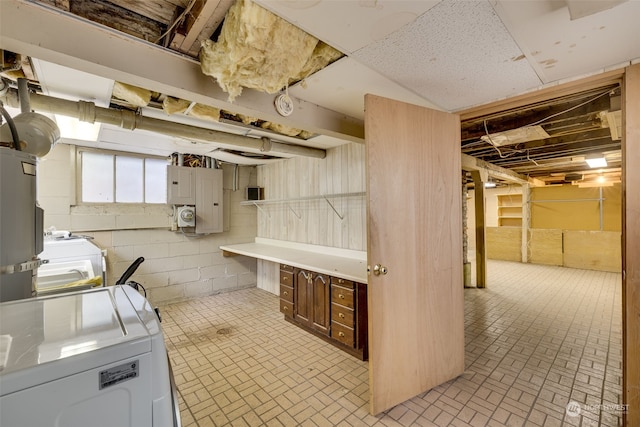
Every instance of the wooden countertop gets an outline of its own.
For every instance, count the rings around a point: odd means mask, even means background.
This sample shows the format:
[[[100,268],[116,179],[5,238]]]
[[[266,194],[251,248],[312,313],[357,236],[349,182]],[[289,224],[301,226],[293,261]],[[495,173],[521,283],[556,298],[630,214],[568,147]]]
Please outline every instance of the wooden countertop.
[[[255,242],[249,243],[219,246],[222,251],[247,256],[310,270],[332,276],[367,284],[367,267],[366,252],[346,250],[337,248],[333,248],[267,239],[256,238]]]

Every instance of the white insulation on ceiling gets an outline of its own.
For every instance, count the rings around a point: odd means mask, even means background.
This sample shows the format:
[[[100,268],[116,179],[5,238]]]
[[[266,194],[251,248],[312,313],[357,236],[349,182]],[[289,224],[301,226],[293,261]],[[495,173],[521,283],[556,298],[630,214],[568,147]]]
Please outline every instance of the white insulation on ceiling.
[[[123,100],[137,107],[143,107],[148,105],[151,99],[151,91],[146,89],[115,81],[112,94],[113,97]]]
[[[269,93],[276,93],[294,81],[301,80],[341,56],[341,53],[310,35],[249,0],[238,0],[228,11],[217,43],[210,40],[204,41],[200,54],[202,72],[215,78],[222,89],[229,94],[229,100],[232,101],[241,94],[243,86]]]

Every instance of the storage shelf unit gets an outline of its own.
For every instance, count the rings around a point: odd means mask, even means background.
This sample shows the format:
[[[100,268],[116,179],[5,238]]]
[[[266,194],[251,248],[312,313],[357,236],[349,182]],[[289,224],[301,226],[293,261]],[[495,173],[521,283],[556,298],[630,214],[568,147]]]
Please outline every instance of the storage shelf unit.
[[[522,194],[506,194],[504,195],[498,195],[498,226],[507,226],[522,227]]]

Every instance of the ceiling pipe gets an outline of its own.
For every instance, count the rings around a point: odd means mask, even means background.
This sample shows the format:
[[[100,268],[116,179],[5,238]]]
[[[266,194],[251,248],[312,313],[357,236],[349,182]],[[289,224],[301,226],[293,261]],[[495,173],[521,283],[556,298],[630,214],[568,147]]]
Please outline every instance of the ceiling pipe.
[[[99,107],[92,102],[82,101],[71,101],[34,93],[30,97],[31,109],[50,114],[57,114],[75,118],[81,121],[92,123],[98,122],[112,125],[131,130],[139,129],[182,138],[210,142],[214,142],[252,149],[259,152],[264,151],[265,143],[263,139],[228,133],[216,130],[147,117],[137,114],[133,111]],[[326,150],[272,141],[271,140],[269,152],[274,155],[278,154],[319,158],[326,158]],[[15,108],[20,108],[20,100],[18,92],[14,89],[10,89],[6,95],[6,104]]]
[[[31,111],[30,106],[30,96],[29,92],[27,79],[23,78],[18,78],[17,83],[18,81],[18,91],[20,107],[22,113],[27,113]]]

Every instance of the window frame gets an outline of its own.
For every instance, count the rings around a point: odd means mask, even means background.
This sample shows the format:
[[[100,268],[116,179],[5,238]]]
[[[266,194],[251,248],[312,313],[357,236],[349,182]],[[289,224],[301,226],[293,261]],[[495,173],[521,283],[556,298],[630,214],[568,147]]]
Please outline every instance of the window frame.
[[[116,202],[116,163],[115,159],[117,156],[135,158],[143,159],[142,169],[143,177],[143,187],[142,189],[143,199],[146,198],[146,163],[144,160],[149,159],[166,161],[169,166],[169,158],[161,156],[127,152],[80,146],[76,146],[74,151],[75,159],[75,186],[73,206],[110,206],[137,207],[160,206],[167,206],[165,194],[165,203],[131,202]],[[90,202],[84,201],[82,197],[83,173],[83,158],[82,153],[86,152],[113,156],[113,202]]]

